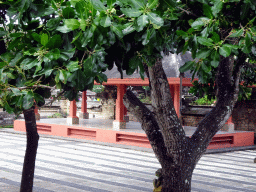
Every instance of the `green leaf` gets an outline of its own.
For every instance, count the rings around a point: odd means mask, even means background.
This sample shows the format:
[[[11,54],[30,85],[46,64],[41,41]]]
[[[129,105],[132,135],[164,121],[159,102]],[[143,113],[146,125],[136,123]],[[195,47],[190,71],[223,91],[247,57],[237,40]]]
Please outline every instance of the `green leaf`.
[[[75,14],[75,13],[74,9],[70,7],[67,7],[62,10],[63,16],[65,19],[69,19],[74,18]]]
[[[182,36],[184,38],[188,36],[187,32],[186,32],[182,30],[177,30],[176,33],[178,36]]]
[[[141,62],[141,60],[136,56],[132,57],[129,61],[129,68],[133,69],[137,69],[138,67]]]
[[[23,108],[26,109],[27,109],[31,108],[34,104],[34,100],[33,93],[30,91],[28,91],[27,94],[24,95],[23,100]]]
[[[56,34],[57,35],[55,35],[52,37],[50,39],[46,46],[46,47],[51,49],[58,48],[62,45],[62,40],[61,36]]]
[[[143,12],[137,9],[127,8],[121,8],[121,10],[123,13],[125,15],[129,17],[139,17],[142,13]]]
[[[67,82],[67,71],[66,71],[62,69],[63,70],[60,70],[59,76],[59,80],[63,82],[65,85]]]
[[[195,29],[199,29],[201,27],[205,25],[209,22],[210,19],[206,17],[201,17],[197,19],[191,24],[191,27]]]
[[[204,63],[206,62],[202,62],[201,65],[202,68],[205,73],[209,73],[211,71],[211,67],[206,64]]]
[[[243,29],[239,29],[241,30],[238,30],[230,35],[230,37],[239,37],[243,35]]]
[[[212,13],[216,18],[218,14],[222,9],[224,3],[220,0],[214,0],[214,3],[212,9],[211,7],[212,11]]]
[[[18,53],[14,56],[16,57],[10,61],[9,66],[13,67],[18,64],[19,61],[23,58],[23,54],[22,53]]]
[[[152,28],[150,29],[145,32],[146,34],[144,40],[142,42],[143,46],[144,45],[148,44],[151,38],[155,36],[155,30],[156,29]]]
[[[148,12],[150,13],[147,13],[148,19],[154,24],[158,26],[163,26],[164,22],[164,21],[161,17],[156,14],[152,12]]]
[[[107,0],[107,6],[110,8],[112,8],[114,3],[117,1],[115,0]]]
[[[4,107],[6,111],[10,114],[13,113],[14,109],[11,107],[10,106],[7,101],[6,103],[5,101],[5,103]]]
[[[131,23],[129,26],[122,30],[122,33],[125,35],[129,34],[135,31],[135,29],[133,25]]]
[[[203,4],[203,11],[205,16],[211,19],[214,17],[210,6],[206,4]]]
[[[139,70],[140,68],[139,72],[141,79],[144,80],[144,73],[145,73],[143,64],[141,63],[143,62],[139,63]]]
[[[148,8],[153,9],[154,7],[155,9],[158,3],[158,0],[149,0],[148,3]]]
[[[11,33],[10,36],[13,37],[19,37],[24,36],[24,33]],[[0,32],[0,38],[1,36],[1,30]]]
[[[248,14],[250,7],[250,3],[245,3],[244,5],[243,3],[240,14],[241,16],[241,18],[243,21]]]
[[[80,24],[78,20],[76,19],[67,19],[64,21],[65,25],[65,26],[68,26],[66,27],[72,30],[78,29],[80,26]]]
[[[0,31],[0,37],[2,37],[6,35],[7,33],[7,31]]]
[[[50,60],[55,60],[59,59],[60,55],[60,50],[57,48],[56,48],[52,50],[45,55],[45,57],[46,57]]]
[[[183,73],[191,69],[195,63],[194,61],[189,61],[187,62],[179,68],[180,73]]]
[[[121,26],[120,26],[116,24],[114,22],[112,26],[111,24],[111,30],[120,38],[124,37],[123,36],[122,30]]]
[[[100,21],[101,26],[105,27],[109,27],[111,24],[112,23],[110,17],[106,16],[104,17],[102,17]]]
[[[198,58],[204,59],[208,57],[210,55],[211,51],[212,50],[206,49],[202,49],[198,51],[196,55],[196,58],[200,59]]]
[[[87,24],[85,20],[83,19],[81,19],[80,22],[80,28],[83,30],[81,31],[85,31]]]
[[[69,28],[65,25],[64,26],[60,26],[56,28],[56,30],[61,32],[62,33],[67,33],[73,30]]]
[[[214,53],[213,51],[212,58],[212,59],[210,63],[212,64],[210,65],[214,67],[214,68],[218,67],[219,63],[220,57],[219,53],[216,51]]]
[[[107,76],[105,74],[101,73],[97,75],[97,77],[99,81],[99,83],[107,82]]]
[[[143,9],[145,6],[147,1],[143,0],[130,0],[135,8],[139,9]]]
[[[224,44],[223,46],[219,48],[219,54],[225,57],[228,57],[231,53],[231,48],[228,46]]]
[[[39,65],[41,62],[36,59],[28,58],[24,59],[21,63],[21,68],[25,70],[28,70],[34,67]]]
[[[45,33],[44,32],[41,36],[41,44],[44,46],[48,43],[49,39],[48,35]]]
[[[61,20],[60,18],[53,18],[49,20],[48,20],[46,24],[47,29],[51,31],[55,30],[59,25]]]
[[[212,36],[211,39],[216,43],[218,43],[220,41],[220,37],[216,32],[212,32]]]
[[[49,77],[54,69],[46,69],[44,72],[46,78]]]
[[[72,72],[73,72],[79,69],[80,68],[79,63],[78,61],[69,61],[68,65],[66,66],[69,71]]]
[[[8,50],[11,50],[15,48],[19,45],[20,41],[20,38],[16,38],[15,40],[10,42],[8,46]]]
[[[65,61],[66,61],[72,58],[74,54],[76,49],[74,48],[72,49],[71,49],[67,51],[61,51],[60,54],[60,58]]]
[[[107,9],[104,5],[100,0],[91,0],[91,2],[94,8],[99,11],[101,12],[102,11],[106,11]]]
[[[138,16],[137,22],[138,26],[137,31],[142,31],[145,26],[149,23],[148,16],[143,14],[143,16],[142,14],[139,18]]]
[[[213,42],[212,44],[213,40],[209,38],[203,37],[197,37],[198,42],[203,45],[208,46],[212,46],[213,44]]]

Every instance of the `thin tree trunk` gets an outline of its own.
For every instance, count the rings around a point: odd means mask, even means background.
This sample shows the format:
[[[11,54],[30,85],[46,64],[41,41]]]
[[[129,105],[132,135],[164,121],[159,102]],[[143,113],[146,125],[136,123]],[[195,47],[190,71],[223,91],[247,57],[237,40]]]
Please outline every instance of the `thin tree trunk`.
[[[25,120],[26,127],[27,143],[25,155],[24,160],[22,175],[20,190],[20,192],[32,192],[33,186],[34,173],[36,156],[38,146],[39,136],[37,132],[36,121],[35,115],[34,108],[29,108],[31,109],[25,110],[23,111]]]

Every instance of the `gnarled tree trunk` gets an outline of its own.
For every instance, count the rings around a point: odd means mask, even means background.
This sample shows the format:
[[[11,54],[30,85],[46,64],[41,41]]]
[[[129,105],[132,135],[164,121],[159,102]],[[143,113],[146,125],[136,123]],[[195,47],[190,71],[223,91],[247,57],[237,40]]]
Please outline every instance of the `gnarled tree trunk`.
[[[37,132],[36,121],[35,115],[34,108],[29,108],[31,109],[25,110],[23,111],[25,120],[26,127],[27,143],[25,155],[24,160],[22,175],[20,190],[20,192],[32,192],[33,186],[34,173],[36,156],[38,146],[39,136]]]
[[[151,111],[145,106],[140,101],[129,89],[124,96],[124,103],[126,107],[139,121],[148,138],[156,156],[161,165],[161,180],[162,192],[187,192],[191,191],[191,183],[193,171],[197,163],[207,148],[211,140],[218,130],[223,126],[230,116],[233,108],[238,96],[238,88],[241,68],[246,58],[242,55],[236,62],[231,57],[225,58],[222,57],[219,65],[217,78],[216,82],[218,91],[216,107],[200,122],[195,132],[191,138],[187,137],[183,128],[178,118],[174,108],[167,79],[163,69],[161,59],[158,59],[154,66],[148,68],[145,65],[145,70],[149,78],[153,111]]]

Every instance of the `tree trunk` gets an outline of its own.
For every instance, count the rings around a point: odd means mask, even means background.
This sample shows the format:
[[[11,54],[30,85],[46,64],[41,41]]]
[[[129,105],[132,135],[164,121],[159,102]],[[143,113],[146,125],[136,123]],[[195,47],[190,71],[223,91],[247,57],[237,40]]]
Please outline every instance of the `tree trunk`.
[[[165,167],[167,168],[162,169],[163,175],[162,174],[163,179],[162,184],[162,188],[161,192],[190,192],[191,190],[191,182],[193,170],[186,174],[182,174],[187,171],[186,170],[187,167],[183,166],[184,167],[178,167],[174,168],[170,167]]]
[[[26,127],[27,143],[25,155],[24,160],[22,175],[20,190],[20,192],[32,192],[33,186],[34,173],[36,156],[38,146],[39,136],[37,132],[36,121],[35,115],[34,108],[29,108],[31,109],[25,110],[23,111],[25,120]]]

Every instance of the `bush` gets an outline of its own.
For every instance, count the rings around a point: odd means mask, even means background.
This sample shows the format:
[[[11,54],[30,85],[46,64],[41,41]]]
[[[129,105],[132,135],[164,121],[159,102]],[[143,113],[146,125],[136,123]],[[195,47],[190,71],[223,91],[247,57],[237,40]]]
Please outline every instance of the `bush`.
[[[213,103],[217,100],[216,99],[212,99],[210,100],[206,97],[208,96],[204,96],[203,98],[198,99],[193,102],[192,101],[192,105],[210,105],[215,104]]]
[[[64,118],[64,115],[60,113],[56,113],[50,116],[47,117],[49,118]]]

